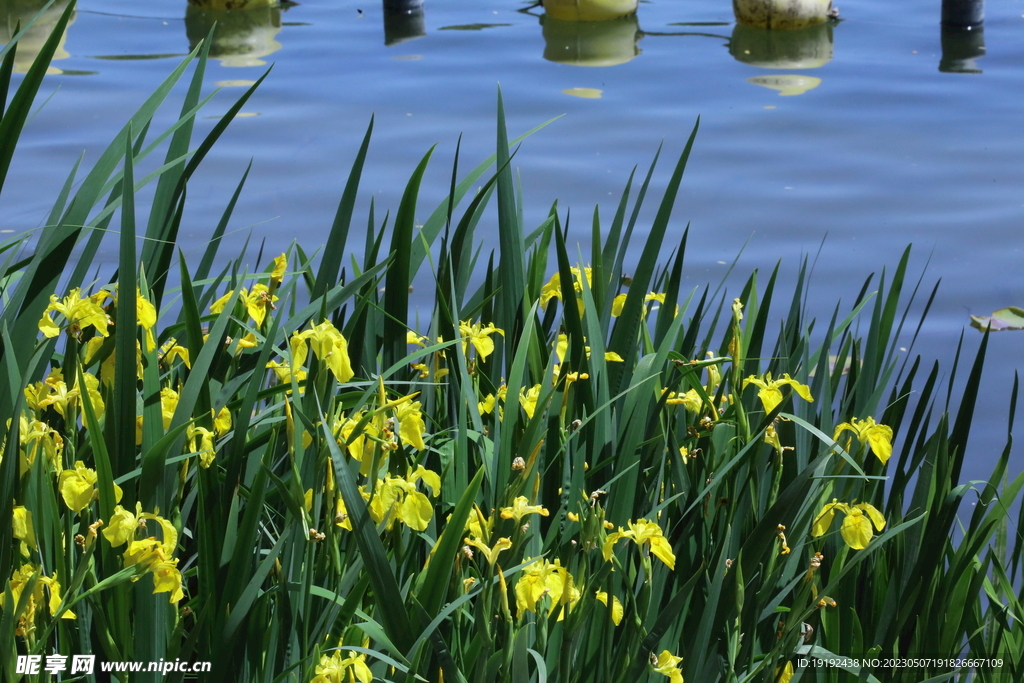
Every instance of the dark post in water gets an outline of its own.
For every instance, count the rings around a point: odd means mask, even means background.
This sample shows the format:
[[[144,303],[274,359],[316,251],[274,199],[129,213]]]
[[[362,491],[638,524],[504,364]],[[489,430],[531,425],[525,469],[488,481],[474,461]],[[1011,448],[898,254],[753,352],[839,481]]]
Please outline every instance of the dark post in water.
[[[942,53],[939,70],[945,73],[982,73],[981,69],[976,65],[975,60],[983,56],[986,52],[983,27],[984,15],[984,0],[943,0],[942,5],[941,33]]]

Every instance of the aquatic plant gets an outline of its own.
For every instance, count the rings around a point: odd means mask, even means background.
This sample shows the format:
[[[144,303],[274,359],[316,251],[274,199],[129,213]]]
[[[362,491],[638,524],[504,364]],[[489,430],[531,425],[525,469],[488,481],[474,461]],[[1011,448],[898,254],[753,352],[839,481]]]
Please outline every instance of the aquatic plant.
[[[461,178],[454,168],[450,193],[419,228],[414,218],[429,151],[413,172],[390,226],[370,208],[363,254],[343,269],[372,122],[354,161],[322,257],[297,244],[250,269],[239,256],[215,273],[226,227],[245,184],[243,175],[198,264],[173,251],[190,177],[256,86],[250,88],[197,146],[191,140],[202,91],[208,41],[189,56],[138,110],[83,179],[74,167],[43,230],[3,245],[0,390],[0,515],[11,520],[0,538],[0,665],[7,680],[18,680],[17,655],[95,655],[103,662],[209,661],[214,678],[254,681],[625,681],[954,680],[1005,681],[1021,676],[1021,535],[1009,513],[1024,479],[1007,477],[1011,435],[988,482],[960,482],[988,336],[967,373],[958,371],[959,351],[943,388],[938,368],[896,350],[920,286],[906,283],[908,254],[823,326],[805,315],[806,263],[779,314],[776,271],[752,275],[738,296],[681,286],[688,233],[666,250],[674,202],[698,128],[687,139],[651,225],[639,223],[655,163],[635,189],[632,173],[608,224],[595,209],[589,253],[570,258],[565,219],[556,204],[542,225],[526,230],[499,93],[496,153]],[[57,40],[52,36],[8,102],[14,44],[1,56],[0,184]],[[194,70],[177,121],[147,144],[153,114],[190,67]],[[435,280],[431,317],[419,327],[410,320],[409,284],[428,263]],[[102,239],[119,232],[120,260],[111,282],[97,286],[86,278]],[[134,193],[150,179],[157,183],[144,229]],[[137,178],[138,163],[166,143],[163,163],[151,177]],[[479,279],[479,236],[485,228],[499,237]],[[633,237],[643,234],[642,255],[626,276]],[[1017,384],[1007,410],[1013,425]],[[131,680],[166,678],[143,671]]]

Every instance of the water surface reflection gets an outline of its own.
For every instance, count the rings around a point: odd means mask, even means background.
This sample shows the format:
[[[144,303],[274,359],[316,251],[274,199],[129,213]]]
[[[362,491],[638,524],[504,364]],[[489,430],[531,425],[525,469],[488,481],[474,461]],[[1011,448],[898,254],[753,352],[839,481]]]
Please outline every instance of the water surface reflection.
[[[69,0],[58,0],[29,27],[19,40],[14,63],[14,72],[25,73],[33,62],[68,5]],[[6,45],[13,37],[19,24],[25,27],[47,3],[47,0],[0,0],[0,44]],[[64,47],[68,30],[64,29],[52,61],[63,60],[71,56]],[[66,71],[52,65],[47,70],[47,74],[60,74]],[[77,12],[73,12],[68,22],[68,29],[75,22]]]
[[[578,66],[598,67],[618,65],[630,61],[642,52],[637,44],[643,35],[636,15],[607,21],[576,21],[561,19],[546,13],[540,18],[545,44],[543,57],[549,61]]]
[[[189,3],[185,16],[186,32],[191,49],[208,36],[215,23],[216,29],[210,49],[210,56],[220,61],[221,65],[228,67],[260,66],[266,64],[262,58],[280,50],[282,46],[275,38],[281,29],[281,10],[276,4],[271,5],[261,1],[257,3],[244,3],[240,0],[203,0]]]

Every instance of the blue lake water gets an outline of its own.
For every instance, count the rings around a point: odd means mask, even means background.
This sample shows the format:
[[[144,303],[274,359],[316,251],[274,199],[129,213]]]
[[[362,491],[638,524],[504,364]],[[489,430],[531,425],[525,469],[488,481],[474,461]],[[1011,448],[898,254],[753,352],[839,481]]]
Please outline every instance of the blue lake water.
[[[802,255],[817,256],[808,309],[826,318],[838,299],[851,303],[868,274],[896,264],[906,244],[913,242],[912,274],[943,282],[915,350],[948,363],[962,333],[971,352],[980,338],[967,317],[1024,302],[1024,0],[989,0],[983,31],[943,43],[937,0],[839,2],[841,22],[806,34],[800,46],[773,46],[736,26],[727,0],[660,0],[641,3],[636,20],[611,24],[601,34],[574,34],[514,0],[429,0],[417,16],[386,15],[380,0],[309,0],[285,10],[254,10],[229,19],[206,85],[226,84],[198,124],[197,136],[206,133],[242,90],[273,64],[273,71],[229,129],[191,186],[182,237],[186,252],[198,255],[250,158],[255,163],[231,229],[278,254],[297,238],[308,248],[325,241],[341,189],[371,114],[377,118],[355,223],[374,194],[379,216],[396,206],[406,179],[429,146],[438,144],[421,193],[421,220],[446,196],[456,141],[463,134],[461,167],[467,170],[493,151],[496,92],[500,82],[511,134],[561,116],[525,142],[514,162],[522,178],[528,229],[542,222],[554,198],[573,211],[569,235],[587,254],[592,208],[598,203],[607,222],[633,165],[644,172],[662,141],[665,149],[649,197],[658,197],[698,115],[701,126],[675,210],[669,245],[691,224],[686,281],[692,287],[721,281],[735,256],[743,250],[728,287],[736,293],[749,272],[783,263],[784,283],[792,283]],[[51,75],[39,100],[53,94],[28,125],[4,193],[0,229],[17,232],[40,226],[73,161],[84,151],[89,164],[135,109],[210,27],[181,0],[82,0]],[[993,334],[977,435],[964,476],[983,478],[1003,445],[1008,391],[1021,364],[1024,331]],[[0,0],[0,32],[32,8],[30,0]],[[100,258],[113,262],[117,242],[110,240]],[[176,101],[160,120],[174,120]],[[649,198],[647,220],[657,207]]]

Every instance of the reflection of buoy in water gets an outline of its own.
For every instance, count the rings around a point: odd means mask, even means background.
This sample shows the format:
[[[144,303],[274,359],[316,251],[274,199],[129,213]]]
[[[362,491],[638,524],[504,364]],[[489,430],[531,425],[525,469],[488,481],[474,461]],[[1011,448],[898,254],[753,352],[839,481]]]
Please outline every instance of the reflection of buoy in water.
[[[39,53],[67,6],[69,0],[58,0],[29,27],[19,39],[13,68],[16,73],[26,73]],[[47,0],[0,0],[0,44],[7,45],[16,33],[15,29],[17,25],[26,26],[45,4]],[[52,61],[67,59],[70,55],[64,48],[67,32],[66,28],[53,55]],[[61,69],[51,64],[47,70],[47,74],[51,75],[64,73]],[[73,12],[66,26],[70,27],[76,19]]]
[[[580,87],[571,88],[562,90],[562,93],[575,97],[586,99],[599,99],[602,97],[603,91],[599,89]]]
[[[210,48],[210,57],[217,59],[226,67],[260,66],[266,64],[261,58],[280,50],[282,45],[274,39],[281,29],[281,13],[276,4],[272,6],[259,0],[247,9],[225,9],[213,8],[226,4],[242,5],[242,0],[212,0],[210,9],[197,2],[190,2],[185,15],[186,31],[191,49],[201,40],[205,40],[215,22],[216,28]]]
[[[637,43],[641,35],[636,15],[612,21],[566,21],[545,14],[541,19],[543,36],[545,41],[544,58],[550,61],[578,66],[612,66],[630,61],[640,53]]]
[[[778,91],[780,96],[791,96],[800,95],[818,86],[822,82],[820,78],[801,75],[768,75],[749,78],[747,82]]]
[[[729,46],[730,54],[738,61],[758,67],[776,69],[794,69],[817,68],[829,62],[833,55],[833,30],[831,25],[825,23],[793,31],[779,31],[736,24],[733,31]]]
[[[543,0],[543,5],[546,15],[565,21],[603,21],[631,16],[637,12],[638,0]]]
[[[831,0],[733,0],[733,8],[737,21],[750,26],[771,29],[795,29],[810,26],[824,22],[831,7]]]

